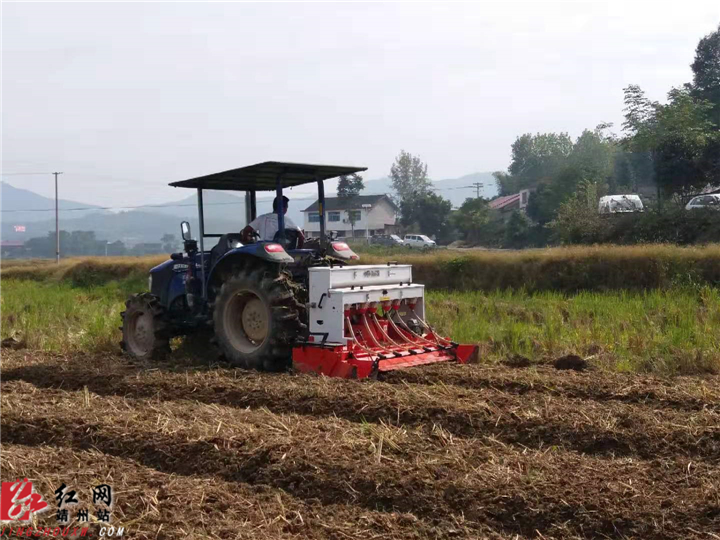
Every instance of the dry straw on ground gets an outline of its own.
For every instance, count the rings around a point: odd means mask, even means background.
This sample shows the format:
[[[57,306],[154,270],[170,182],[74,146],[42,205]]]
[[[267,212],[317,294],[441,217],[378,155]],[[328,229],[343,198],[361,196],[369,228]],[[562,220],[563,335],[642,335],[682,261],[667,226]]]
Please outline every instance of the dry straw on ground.
[[[456,538],[592,538],[707,538],[720,528],[720,438],[720,396],[716,379],[663,379],[590,373],[558,372],[551,368],[516,368],[442,365],[391,374],[384,382],[335,380],[290,374],[270,375],[189,365],[172,369],[161,364],[149,370],[133,366],[114,356],[58,356],[5,352],[2,385],[3,469],[36,478],[45,494],[62,481],[82,487],[102,477],[118,491],[115,519],[127,527],[133,538]]]
[[[699,284],[720,285],[720,244],[699,247],[680,247],[668,245],[619,246],[583,246],[522,251],[442,250],[428,254],[400,253],[389,255],[362,254],[361,263],[386,263],[389,259],[413,264],[415,280],[431,288],[466,290],[524,289],[528,291],[560,291],[663,288],[676,285]],[[168,258],[164,256],[146,257],[100,257],[67,259],[58,266],[49,261],[4,261],[2,271],[2,278],[41,279],[65,279],[81,284],[97,284],[112,279],[143,275],[153,266]]]

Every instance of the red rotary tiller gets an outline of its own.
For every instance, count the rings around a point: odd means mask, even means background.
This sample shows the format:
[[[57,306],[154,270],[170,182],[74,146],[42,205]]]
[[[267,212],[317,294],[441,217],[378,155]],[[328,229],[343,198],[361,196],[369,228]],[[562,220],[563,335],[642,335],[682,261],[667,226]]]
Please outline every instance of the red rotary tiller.
[[[310,318],[311,334],[307,342],[293,348],[293,363],[297,370],[345,378],[363,378],[394,370],[431,363],[453,361],[464,364],[477,357],[478,347],[474,345],[460,345],[438,334],[424,321],[424,286],[412,283],[410,265],[366,265],[336,268],[314,268],[310,270]],[[318,293],[317,302],[313,297],[313,292]]]

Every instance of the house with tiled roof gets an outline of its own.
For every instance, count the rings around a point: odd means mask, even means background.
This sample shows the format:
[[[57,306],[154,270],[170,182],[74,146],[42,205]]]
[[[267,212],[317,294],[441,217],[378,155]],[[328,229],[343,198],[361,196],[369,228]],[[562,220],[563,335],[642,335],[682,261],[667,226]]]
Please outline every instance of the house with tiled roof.
[[[325,220],[327,233],[334,232],[337,236],[362,238],[378,234],[391,234],[396,232],[397,216],[399,209],[388,195],[359,195],[351,198],[329,197],[325,199]],[[304,210],[304,230],[307,238],[319,237],[320,229],[320,223],[319,204],[317,200]]]
[[[489,202],[488,206],[492,209],[499,211],[504,218],[508,217],[514,210],[525,210],[528,204],[531,190],[522,190],[518,193],[499,197]]]

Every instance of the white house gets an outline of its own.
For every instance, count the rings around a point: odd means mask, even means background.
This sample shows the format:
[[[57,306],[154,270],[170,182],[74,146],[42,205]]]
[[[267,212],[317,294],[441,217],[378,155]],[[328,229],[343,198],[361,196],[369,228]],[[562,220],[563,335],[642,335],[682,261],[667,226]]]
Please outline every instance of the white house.
[[[349,199],[334,197],[325,199],[325,219],[327,232],[335,232],[337,236],[352,237],[354,228],[354,237],[359,238],[376,234],[390,234],[396,231],[396,216],[398,208],[387,195],[360,195]],[[320,221],[318,201],[314,203],[304,210],[304,229],[307,237],[318,237],[320,232]]]

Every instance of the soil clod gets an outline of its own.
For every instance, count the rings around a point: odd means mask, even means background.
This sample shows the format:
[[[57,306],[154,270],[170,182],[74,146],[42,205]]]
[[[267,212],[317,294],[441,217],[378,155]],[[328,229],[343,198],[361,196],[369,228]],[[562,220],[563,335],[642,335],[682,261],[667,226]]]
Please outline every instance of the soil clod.
[[[583,371],[588,368],[588,362],[584,359],[576,355],[570,354],[556,359],[553,363],[554,368],[560,370],[566,370]]]

